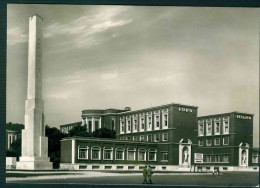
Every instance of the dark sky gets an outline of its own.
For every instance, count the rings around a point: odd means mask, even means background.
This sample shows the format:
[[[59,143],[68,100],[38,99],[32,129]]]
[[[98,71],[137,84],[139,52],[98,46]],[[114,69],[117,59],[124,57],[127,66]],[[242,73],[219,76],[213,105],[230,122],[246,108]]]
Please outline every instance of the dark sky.
[[[89,6],[67,5],[19,5],[9,4],[8,9],[7,64],[7,122],[24,123],[24,109],[26,96],[27,76],[28,30],[29,17],[37,13],[44,19],[43,30],[43,96],[45,103],[46,124],[58,127],[58,125],[81,120],[81,110],[86,109],[123,108],[128,105],[134,110],[173,102],[198,106],[198,116],[235,111],[255,114],[254,119],[254,144],[258,147],[259,131],[259,20],[259,8],[216,8],[121,6]]]

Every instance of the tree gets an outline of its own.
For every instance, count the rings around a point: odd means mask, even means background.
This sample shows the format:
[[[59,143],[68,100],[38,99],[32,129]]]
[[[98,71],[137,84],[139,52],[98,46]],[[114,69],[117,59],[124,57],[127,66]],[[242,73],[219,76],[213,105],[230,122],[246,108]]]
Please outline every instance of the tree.
[[[16,139],[18,140],[13,141],[11,145],[10,144],[10,148],[11,149],[7,150],[6,155],[8,157],[16,157],[17,159],[18,160],[21,155],[21,138]]]
[[[24,125],[23,124],[13,123],[10,122],[6,124],[6,129],[16,131],[20,134],[21,134],[22,130],[23,128],[24,130]]]
[[[93,137],[93,134],[89,132],[87,132],[86,127],[86,126],[77,125],[73,127],[69,132],[68,136],[71,137],[75,136],[88,137]]]
[[[95,137],[102,138],[116,138],[116,132],[115,130],[111,130],[106,128],[101,128],[99,129],[98,129],[93,132],[93,136]]]
[[[45,134],[47,138],[48,136],[48,152],[50,159],[53,163],[53,167],[55,168],[59,168],[60,158],[60,148],[61,142],[60,144],[61,139],[68,136],[68,135],[63,133],[58,129],[54,127],[49,127],[47,124],[45,127]]]

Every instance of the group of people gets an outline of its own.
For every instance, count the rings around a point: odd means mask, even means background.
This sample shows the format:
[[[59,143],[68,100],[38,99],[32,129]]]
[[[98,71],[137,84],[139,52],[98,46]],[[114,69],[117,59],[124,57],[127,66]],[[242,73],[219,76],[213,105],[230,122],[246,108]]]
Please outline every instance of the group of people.
[[[150,165],[146,166],[145,166],[143,170],[143,174],[144,178],[143,184],[152,184],[152,175],[153,173]]]

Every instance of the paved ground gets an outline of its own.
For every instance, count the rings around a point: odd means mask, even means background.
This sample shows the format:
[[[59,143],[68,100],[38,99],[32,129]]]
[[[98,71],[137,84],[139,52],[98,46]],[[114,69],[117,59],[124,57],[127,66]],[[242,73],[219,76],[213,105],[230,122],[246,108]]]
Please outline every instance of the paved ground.
[[[191,185],[214,186],[255,186],[259,185],[259,173],[255,172],[226,172],[219,177],[213,176],[209,174],[182,174],[178,173],[164,174],[154,174],[152,180],[153,178],[154,185]],[[60,177],[62,176],[52,176],[46,179],[42,176],[37,179],[25,178],[21,181],[13,179],[9,182],[7,177],[7,182],[14,183],[59,183],[92,184],[115,184],[119,185],[123,184],[138,185],[142,185],[143,178],[141,174],[134,173],[128,174],[107,173],[93,172],[89,172],[84,175],[79,175],[77,174]]]

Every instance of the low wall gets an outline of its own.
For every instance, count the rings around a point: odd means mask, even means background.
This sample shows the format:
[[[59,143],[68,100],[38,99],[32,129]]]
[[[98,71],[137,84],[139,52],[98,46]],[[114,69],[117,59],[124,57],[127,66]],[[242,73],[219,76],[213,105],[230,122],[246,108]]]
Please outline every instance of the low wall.
[[[6,157],[6,169],[16,169],[16,157]]]

